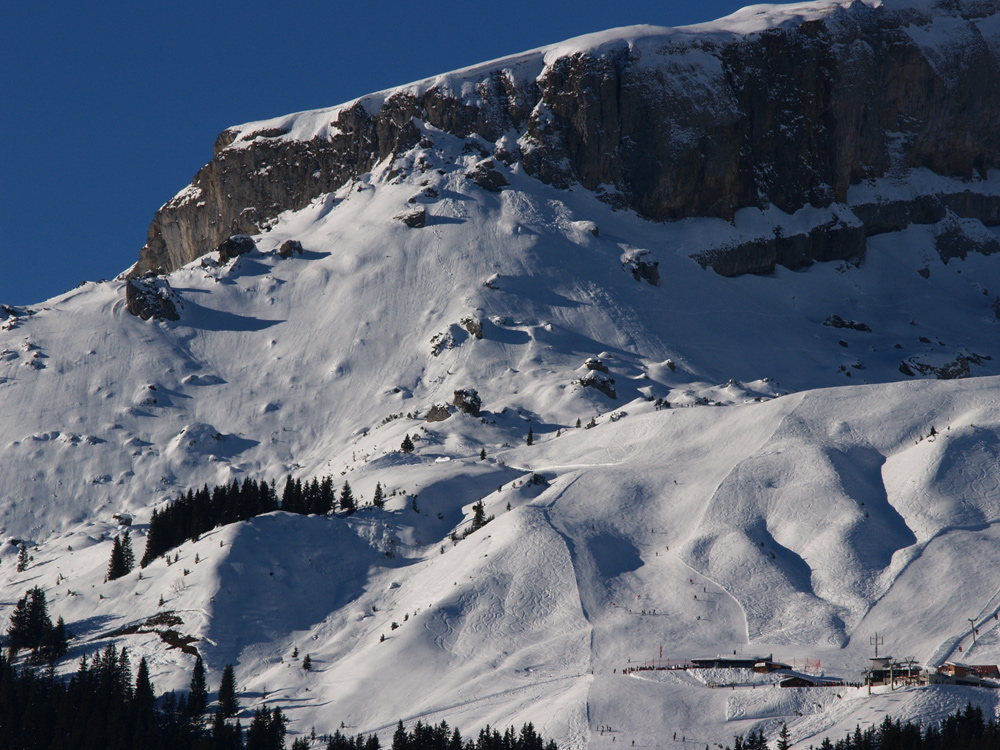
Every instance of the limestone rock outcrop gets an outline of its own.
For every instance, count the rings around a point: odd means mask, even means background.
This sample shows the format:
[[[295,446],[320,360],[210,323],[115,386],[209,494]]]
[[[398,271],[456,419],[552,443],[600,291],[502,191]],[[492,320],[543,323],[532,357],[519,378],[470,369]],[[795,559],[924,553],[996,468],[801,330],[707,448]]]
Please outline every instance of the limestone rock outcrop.
[[[802,232],[705,249],[698,261],[725,275],[768,272],[777,264],[795,268],[817,261],[862,257],[869,235],[944,217],[948,211],[990,226],[1000,223],[1000,198],[973,189],[930,195],[904,191],[892,199],[854,200],[850,187],[917,169],[973,182],[1000,164],[1000,39],[993,33],[1000,0],[952,0],[936,4],[898,2],[875,5],[858,0],[789,18],[766,29],[719,22],[710,29],[623,29],[618,40],[557,46],[461,72],[466,84],[456,87],[430,80],[325,112],[305,113],[316,126],[292,128],[295,116],[269,124],[228,129],[217,138],[214,157],[187,188],[158,210],[132,275],[172,270],[214,249],[234,234],[258,234],[282,211],[299,209],[372,169],[380,161],[431,141],[421,132],[422,124],[464,139],[484,157],[469,176],[486,190],[500,190],[507,181],[495,163],[519,163],[525,173],[556,187],[581,185],[610,204],[659,222],[698,216],[732,220],[740,208],[773,206],[790,215],[803,207],[849,206],[852,215]]]

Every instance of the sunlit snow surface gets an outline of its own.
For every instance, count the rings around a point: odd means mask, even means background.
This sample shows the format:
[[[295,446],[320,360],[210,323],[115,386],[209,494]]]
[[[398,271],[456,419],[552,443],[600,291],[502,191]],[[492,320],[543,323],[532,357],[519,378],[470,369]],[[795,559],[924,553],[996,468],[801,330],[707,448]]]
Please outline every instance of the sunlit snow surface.
[[[294,731],[390,732],[398,719],[450,722],[468,735],[484,725],[529,722],[567,747],[673,746],[673,734],[709,744],[788,721],[793,738],[806,744],[893,716],[933,721],[970,700],[996,715],[994,692],[943,687],[872,696],[855,688],[786,690],[729,676],[737,688],[709,688],[702,674],[621,670],[660,656],[677,661],[720,653],[771,654],[781,661],[820,659],[826,674],[859,680],[877,631],[892,655],[926,664],[1000,662],[999,626],[1000,414],[995,299],[1000,291],[1000,265],[976,253],[944,264],[935,251],[933,226],[870,238],[866,260],[726,280],[690,259],[700,246],[813,222],[808,213],[742,212],[735,223],[698,219],[660,226],[611,209],[583,190],[557,191],[502,165],[511,187],[487,194],[464,176],[478,158],[463,153],[464,142],[428,130],[435,147],[416,150],[280,221],[256,239],[258,250],[221,267],[213,254],[168,276],[181,320],[145,323],[125,312],[123,280],[90,284],[16,313],[0,327],[0,619],[33,584],[45,587],[52,612],[70,624],[74,659],[163,611],[174,613],[206,659],[213,688],[225,663],[235,662],[246,714],[264,699],[288,711]],[[144,570],[104,584],[116,512],[132,513],[138,554],[151,509],[187,489],[251,476],[282,484],[288,474],[305,479],[330,474],[368,502],[378,481],[389,495],[385,512],[367,506],[347,519],[272,515],[209,532]],[[185,689],[193,659],[147,632],[113,638],[150,660],[157,690]],[[466,387],[479,390],[484,412],[427,424],[422,416]],[[945,381],[900,373],[901,362],[943,365],[976,354],[970,379]],[[932,176],[917,172],[906,181],[858,187],[852,202],[940,188]],[[579,385],[593,356],[608,368],[618,398]],[[660,285],[637,282],[621,263],[642,253],[659,263]],[[479,499],[497,519],[457,545]],[[393,218],[414,206],[427,209],[427,227],[412,230]],[[29,540],[34,561],[17,574],[13,538]],[[300,240],[306,252],[283,261],[275,251],[287,239]],[[832,315],[869,326],[871,332],[822,325]],[[396,452],[405,434],[419,435],[413,455]],[[996,175],[969,188],[994,190]],[[973,648],[967,618],[981,625]]]

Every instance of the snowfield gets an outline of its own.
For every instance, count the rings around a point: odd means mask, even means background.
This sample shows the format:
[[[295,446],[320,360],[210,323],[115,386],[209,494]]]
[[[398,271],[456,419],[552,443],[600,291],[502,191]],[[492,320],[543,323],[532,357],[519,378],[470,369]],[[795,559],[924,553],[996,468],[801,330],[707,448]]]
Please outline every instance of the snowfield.
[[[800,748],[891,716],[933,722],[969,701],[999,716],[997,691],[948,685],[875,692],[848,686],[781,689],[766,675],[624,670],[653,661],[736,653],[821,662],[824,675],[859,682],[877,632],[887,653],[923,664],[1000,664],[1000,356],[995,300],[1000,287],[997,259],[975,253],[944,263],[934,248],[934,225],[871,237],[866,260],[729,279],[703,268],[691,257],[708,239],[743,238],[816,218],[748,210],[732,224],[710,218],[657,225],[610,208],[584,189],[557,190],[499,164],[511,187],[489,194],[464,176],[479,160],[457,139],[435,131],[433,148],[418,147],[254,236],[257,249],[221,265],[216,252],[156,281],[176,302],[179,321],[140,320],[125,311],[125,278],[85,285],[36,306],[8,310],[0,333],[0,622],[29,587],[39,585],[75,636],[63,673],[111,640],[148,659],[157,691],[186,689],[196,648],[206,661],[213,690],[226,663],[235,663],[244,719],[263,701],[289,714],[292,733],[377,732],[386,740],[398,720],[447,721],[468,736],[482,726],[528,722],[566,748],[673,747],[675,737],[711,745],[758,728],[773,736],[784,721]],[[355,515],[299,516],[280,511],[209,532],[119,580],[104,583],[118,513],[130,513],[137,559],[152,510],[191,488],[251,478],[276,482],[326,476],[350,484],[362,506]],[[774,6],[754,6],[718,26],[720,34],[775,20]],[[473,388],[483,400],[478,417],[452,406],[456,391]],[[864,190],[889,197],[929,179],[916,172],[908,186],[870,183]],[[395,218],[417,206],[427,210],[426,227],[413,229]],[[463,540],[479,500],[494,520]],[[974,378],[935,380],[934,370],[959,362]],[[637,260],[658,263],[659,285],[635,278]],[[330,113],[295,115],[294,138]],[[833,5],[807,2],[781,12],[803,17]],[[34,557],[26,571],[15,570],[21,539]],[[282,260],[276,249],[298,239],[305,251]],[[378,482],[387,493],[385,510],[369,505]],[[968,188],[999,191],[998,174]],[[408,435],[416,451],[399,452]]]

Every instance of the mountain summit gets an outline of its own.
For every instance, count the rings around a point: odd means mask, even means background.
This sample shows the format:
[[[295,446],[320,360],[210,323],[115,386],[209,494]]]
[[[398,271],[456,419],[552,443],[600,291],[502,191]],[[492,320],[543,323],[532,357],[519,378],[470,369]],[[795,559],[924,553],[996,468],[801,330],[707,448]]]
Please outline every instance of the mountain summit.
[[[993,28],[996,2],[820,2],[783,6],[753,6],[717,22],[684,28],[632,27],[587,36],[371,95],[335,108],[302,113],[228,129],[215,142],[215,156],[188,187],[158,211],[134,272],[170,271],[218,247],[230,234],[262,232],[282,211],[301,209],[317,196],[333,192],[385,160],[400,160],[398,174],[440,153],[444,135],[461,139],[482,161],[469,173],[489,189],[501,189],[506,169],[515,169],[561,189],[580,185],[608,204],[660,222],[703,216],[734,220],[741,208],[772,209],[799,218],[777,232],[734,245],[705,240],[696,251],[701,261],[727,276],[864,256],[867,236],[943,219],[949,209],[962,218],[996,223],[1000,205],[973,185],[953,186],[899,178],[915,168],[966,182],[981,180],[998,164],[998,39]],[[871,183],[903,183],[901,194],[872,193]]]

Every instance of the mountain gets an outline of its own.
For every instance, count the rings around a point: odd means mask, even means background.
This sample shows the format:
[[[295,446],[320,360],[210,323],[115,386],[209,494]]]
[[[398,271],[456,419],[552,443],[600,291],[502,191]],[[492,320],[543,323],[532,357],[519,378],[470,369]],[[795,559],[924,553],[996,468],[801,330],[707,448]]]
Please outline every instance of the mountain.
[[[389,736],[397,720],[446,721],[463,729],[528,721],[566,747],[597,747],[618,739],[646,747],[674,735],[719,744],[758,727],[773,735],[783,721],[804,747],[884,714],[933,722],[970,700],[997,715],[996,691],[946,685],[867,696],[865,689],[747,688],[743,672],[622,671],[661,657],[674,661],[733,651],[788,661],[820,660],[826,673],[857,681],[878,633],[895,654],[932,668],[946,660],[997,664],[1000,600],[996,584],[1000,425],[996,339],[1000,285],[995,95],[998,9],[994,3],[820,3],[754,7],[699,28],[622,28],[445,75],[332,108],[231,128],[218,137],[215,159],[157,213],[136,266],[113,281],[85,285],[38,305],[11,309],[0,333],[0,496],[2,617],[35,584],[74,633],[69,662],[114,640],[147,657],[157,691],[186,688],[194,656],[176,648],[178,633],[205,658],[213,689],[225,663],[235,663],[245,716],[264,700],[289,713],[293,734],[346,728]],[[287,478],[348,480],[363,508],[325,518],[277,512],[212,530],[126,577],[104,583],[118,513],[129,513],[139,555],[152,512],[188,489],[254,478],[283,485]],[[494,520],[465,538],[480,499]],[[34,557],[25,571],[15,570],[20,540]],[[369,506],[377,482],[388,494],[385,510]]]
[[[215,142],[215,158],[155,217],[135,271],[172,270],[214,249],[232,234],[260,232],[284,210],[300,210],[317,197],[335,191],[387,159],[410,154],[396,169],[440,161],[450,135],[483,159],[469,168],[469,176],[488,189],[500,189],[511,166],[555,187],[581,186],[611,205],[657,221],[702,217],[743,218],[748,230],[690,242],[701,261],[727,276],[864,256],[866,236],[942,221],[949,213],[995,226],[1000,217],[995,187],[981,184],[997,166],[998,61],[995,2],[871,3],[859,1],[752,7],[713,24],[681,29],[634,27],[589,36],[375,94],[344,105],[225,130]],[[901,179],[911,168],[932,172],[934,179]],[[977,239],[960,240],[962,255]]]

